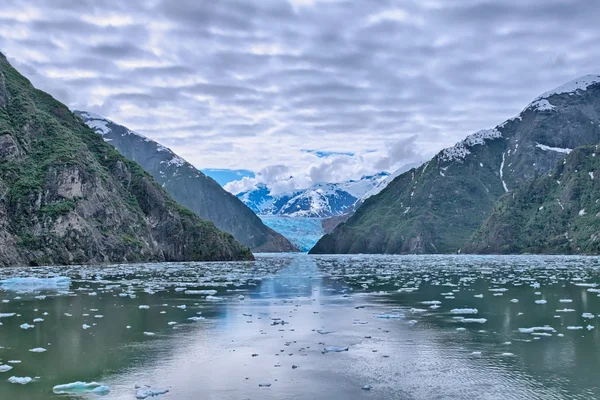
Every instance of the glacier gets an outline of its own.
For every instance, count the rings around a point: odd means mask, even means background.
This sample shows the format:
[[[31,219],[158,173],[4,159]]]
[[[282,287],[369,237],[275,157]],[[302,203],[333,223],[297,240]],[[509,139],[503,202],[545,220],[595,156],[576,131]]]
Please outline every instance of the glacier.
[[[260,216],[264,224],[281,234],[289,240],[303,252],[309,251],[324,234],[321,219],[317,218],[302,218],[298,217],[294,218],[287,217],[265,216]]]

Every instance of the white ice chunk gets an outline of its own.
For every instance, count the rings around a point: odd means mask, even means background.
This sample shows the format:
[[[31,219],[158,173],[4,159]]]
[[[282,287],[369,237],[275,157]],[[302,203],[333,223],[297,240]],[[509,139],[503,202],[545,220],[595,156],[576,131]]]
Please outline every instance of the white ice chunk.
[[[40,353],[48,351],[44,348],[38,347],[39,348],[35,348],[28,350],[31,352],[36,353]]]
[[[53,387],[53,392],[56,394],[73,394],[88,393],[92,393],[100,395],[105,395],[109,393],[110,389],[109,387],[96,382],[92,382],[90,383],[77,381],[72,383],[66,384],[57,385]]]
[[[149,386],[143,386],[141,387],[136,387],[137,391],[136,392],[136,399],[145,399],[149,397],[159,396],[160,395],[165,394],[169,392],[169,389],[165,388],[153,388]]]
[[[477,314],[478,312],[479,311],[475,308],[454,308],[456,309],[452,309],[450,312],[454,314]]]
[[[48,278],[26,277],[21,277],[11,278],[0,281],[0,289],[7,291],[13,291],[30,292],[40,290],[60,290],[68,289],[71,284],[71,278],[60,276],[58,277]]]
[[[32,378],[30,377],[20,377],[12,376],[7,380],[11,383],[15,384],[19,384],[23,385],[27,384],[32,381]]]
[[[0,373],[6,372],[12,369],[13,369],[13,367],[9,365],[0,365]]]

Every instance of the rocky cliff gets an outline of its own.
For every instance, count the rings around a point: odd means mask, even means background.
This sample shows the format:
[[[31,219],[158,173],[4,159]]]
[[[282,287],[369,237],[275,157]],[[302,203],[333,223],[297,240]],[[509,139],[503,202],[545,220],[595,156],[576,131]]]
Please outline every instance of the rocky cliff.
[[[45,93],[34,88],[28,80],[18,73],[0,52],[0,266],[156,261],[219,260],[252,259],[252,254],[230,235],[217,230],[213,224],[201,219],[172,200],[156,182],[136,164],[126,159],[83,123],[68,108]]]

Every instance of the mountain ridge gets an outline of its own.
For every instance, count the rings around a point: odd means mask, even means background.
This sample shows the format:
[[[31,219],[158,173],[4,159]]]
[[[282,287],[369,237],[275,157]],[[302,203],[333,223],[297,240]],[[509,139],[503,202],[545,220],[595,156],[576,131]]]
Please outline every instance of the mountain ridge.
[[[34,88],[30,81],[13,68],[4,55],[0,52],[0,266],[165,261],[250,260],[254,257],[230,235],[217,230],[213,224],[201,219],[175,202],[136,164],[124,158],[83,123],[64,105],[48,94]]]
[[[366,200],[355,214],[316,244],[310,253],[453,253],[459,251],[493,210],[497,200],[504,194],[526,181],[551,170],[562,160],[567,152],[576,147],[600,143],[600,76],[589,75],[571,81],[537,97],[517,116],[509,119],[493,128],[476,132],[453,146],[442,150],[422,166],[396,177],[381,193]]]
[[[76,115],[127,158],[138,163],[177,201],[204,219],[212,221],[218,228],[231,234],[239,241],[256,252],[298,251],[293,244],[281,235],[265,225],[259,218],[238,199],[226,191],[215,181],[206,175],[168,148],[115,122],[96,114],[84,111],[75,111]]]

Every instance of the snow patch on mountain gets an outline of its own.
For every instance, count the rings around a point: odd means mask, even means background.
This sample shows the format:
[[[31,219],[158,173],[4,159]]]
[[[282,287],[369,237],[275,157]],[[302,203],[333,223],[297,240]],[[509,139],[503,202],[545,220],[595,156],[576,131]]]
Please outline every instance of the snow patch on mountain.
[[[539,148],[545,151],[553,151],[568,154],[573,150],[568,148],[563,148],[553,147],[545,145],[538,143],[537,142],[535,147]]]
[[[531,108],[538,111],[549,111],[554,109],[555,107],[549,101],[545,99],[540,99],[542,100],[537,100],[531,103],[527,108]]]
[[[502,133],[495,128],[482,130],[468,136],[463,140],[454,145],[453,147],[447,148],[441,151],[438,156],[441,162],[462,162],[467,155],[470,154],[469,148],[478,145],[484,145],[486,140],[493,140],[502,137]]]
[[[536,98],[533,102],[543,99],[548,98],[554,95],[562,94],[567,93],[572,95],[573,94],[580,90],[586,90],[589,86],[600,83],[600,75],[586,75],[581,77],[574,80],[568,82],[554,89],[544,93]]]

